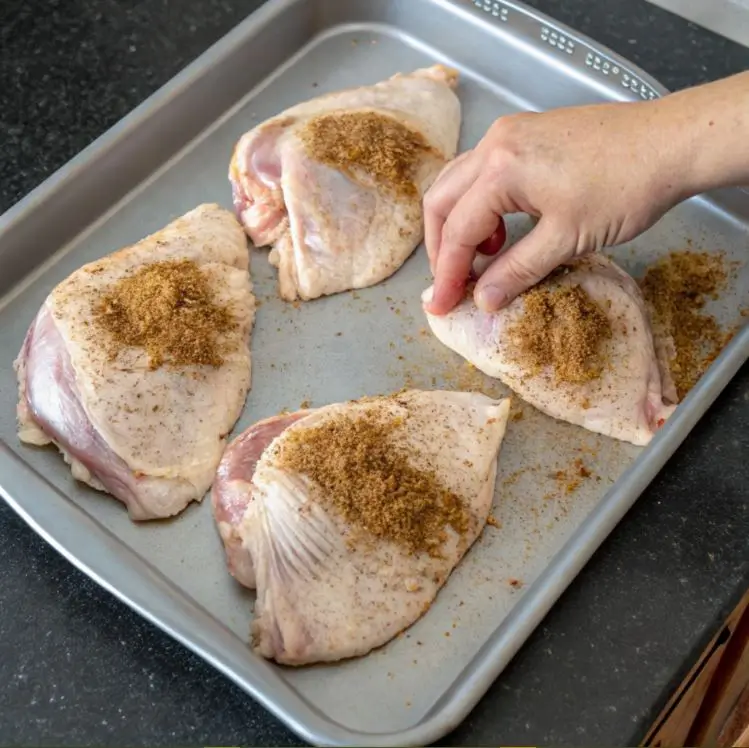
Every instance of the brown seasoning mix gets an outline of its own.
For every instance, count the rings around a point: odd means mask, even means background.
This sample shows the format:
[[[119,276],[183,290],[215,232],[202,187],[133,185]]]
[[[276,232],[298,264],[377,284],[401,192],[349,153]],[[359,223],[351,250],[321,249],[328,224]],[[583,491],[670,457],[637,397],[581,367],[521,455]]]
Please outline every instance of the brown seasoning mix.
[[[725,334],[714,317],[703,311],[708,300],[717,298],[717,293],[726,281],[727,276],[722,255],[685,250],[671,253],[660,261],[648,268],[640,283],[644,295],[651,309],[655,329],[672,336],[676,354],[669,364],[679,398],[683,399],[722,349],[730,336]]]
[[[108,334],[110,341],[110,355],[113,360],[124,347],[144,348],[149,357],[150,370],[154,370],[164,366],[206,365],[218,368],[223,362],[218,336],[235,328],[236,322],[228,309],[215,303],[207,278],[192,260],[171,260],[152,263],[123,278],[98,299],[94,308],[94,321]]]
[[[535,373],[548,366],[552,368],[557,381],[578,384],[588,382],[600,376],[604,363],[601,344],[612,336],[611,325],[606,315],[579,285],[553,288],[543,284],[532,288],[523,294],[523,311],[519,319],[508,331],[508,338],[512,344],[510,353],[518,363]]]
[[[327,113],[312,119],[301,130],[300,137],[310,157],[345,173],[352,178],[356,177],[355,170],[360,169],[384,186],[405,197],[416,197],[418,193],[414,180],[416,168],[423,155],[432,150],[420,133],[412,130],[391,117],[372,111]]]
[[[447,525],[462,536],[469,530],[470,517],[460,496],[446,488],[432,471],[415,469],[410,463],[405,450],[398,445],[397,433],[405,419],[371,411],[351,417],[341,414],[317,426],[289,432],[278,454],[279,465],[306,476],[321,489],[320,494],[327,508],[331,508],[356,531],[363,531],[378,539],[395,542],[411,553],[426,552],[432,556],[439,557],[439,547],[446,539]]]

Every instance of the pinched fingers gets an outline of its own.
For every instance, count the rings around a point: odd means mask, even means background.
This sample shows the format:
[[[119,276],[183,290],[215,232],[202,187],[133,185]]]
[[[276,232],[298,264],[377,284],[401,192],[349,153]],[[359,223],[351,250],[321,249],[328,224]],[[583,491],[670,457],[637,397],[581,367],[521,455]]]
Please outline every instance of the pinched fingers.
[[[440,252],[443,226],[454,206],[464,193],[469,189],[480,173],[480,160],[473,157],[475,151],[467,151],[446,165],[424,197],[424,238],[432,274],[436,272],[438,256]]]
[[[551,220],[542,217],[538,224],[525,236],[495,259],[481,277],[475,288],[474,297],[476,303],[483,311],[492,312],[505,307],[520,294],[543,279],[557,267],[574,255],[575,245],[569,241],[567,234],[560,232]]]
[[[433,296],[428,305],[429,312],[437,315],[447,313],[459,302],[464,292],[465,284],[469,276],[477,247],[483,242],[492,237],[498,229],[501,220],[492,203],[491,193],[483,179],[477,179],[456,202],[443,224],[439,253],[437,258]]]

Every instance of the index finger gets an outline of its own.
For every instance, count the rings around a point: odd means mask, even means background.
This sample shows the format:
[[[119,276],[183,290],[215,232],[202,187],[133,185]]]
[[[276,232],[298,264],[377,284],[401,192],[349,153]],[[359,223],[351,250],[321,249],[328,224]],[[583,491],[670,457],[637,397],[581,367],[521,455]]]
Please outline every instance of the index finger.
[[[501,219],[500,215],[494,210],[489,196],[491,193],[482,180],[476,180],[468,190],[457,202],[443,225],[440,251],[437,260],[433,296],[427,308],[430,313],[438,315],[447,313],[459,302],[463,295],[466,281],[470,273],[477,247],[484,241],[492,236],[499,226]]]
[[[471,159],[472,151],[467,151],[457,157],[445,166],[442,171],[424,197],[424,239],[432,273],[436,272],[436,267],[441,245],[442,229],[447,218],[456,203],[477,177],[480,169],[480,163],[476,164],[475,159]]]

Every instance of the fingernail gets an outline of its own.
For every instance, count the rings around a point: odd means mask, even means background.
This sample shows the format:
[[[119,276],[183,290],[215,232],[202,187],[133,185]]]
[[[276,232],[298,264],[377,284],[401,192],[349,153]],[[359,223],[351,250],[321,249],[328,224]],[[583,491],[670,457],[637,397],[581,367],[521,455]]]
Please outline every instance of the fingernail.
[[[479,307],[482,311],[491,312],[497,311],[506,305],[508,299],[507,295],[502,289],[495,285],[488,285],[481,288],[478,292],[476,302]]]
[[[429,304],[432,302],[434,294],[433,286],[425,290],[422,294],[421,299],[423,304]]]

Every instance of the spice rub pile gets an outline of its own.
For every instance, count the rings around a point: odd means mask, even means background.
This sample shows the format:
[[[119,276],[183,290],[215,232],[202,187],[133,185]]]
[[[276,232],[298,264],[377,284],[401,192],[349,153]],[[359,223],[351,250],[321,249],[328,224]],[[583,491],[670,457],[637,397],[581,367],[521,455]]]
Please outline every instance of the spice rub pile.
[[[367,412],[353,416],[341,414],[317,426],[290,432],[278,457],[278,466],[305,475],[319,487],[323,505],[332,510],[355,530],[364,531],[377,539],[394,542],[411,553],[425,552],[433,556],[439,556],[439,547],[444,543],[448,526],[461,536],[470,528],[470,516],[462,498],[445,487],[431,470],[419,470],[412,466],[404,449],[399,445],[398,434],[405,419],[376,412]]]
[[[203,365],[218,367],[222,364],[224,351],[220,340],[222,335],[236,328],[236,321],[228,308],[217,303],[207,278],[195,262],[188,260],[168,260],[146,265],[122,279],[94,302],[94,321],[108,336],[109,355],[113,360],[124,347],[144,348],[149,357],[149,366],[152,371],[165,365],[174,366]]]
[[[727,280],[727,274],[722,255],[685,250],[671,253],[648,269],[640,282],[643,294],[650,307],[655,329],[671,336],[674,342],[675,354],[670,362],[670,370],[676,386],[679,399],[683,399],[726,344],[731,335],[722,331],[716,319],[705,312],[704,308],[709,299],[715,299]]]
[[[416,171],[420,161],[431,149],[421,134],[407,127],[393,118],[373,111],[355,111],[326,114],[312,119],[301,129],[300,137],[309,156],[356,179],[358,170],[362,171],[382,186],[393,191],[398,196],[412,198],[419,194],[415,183]]]
[[[605,348],[603,344],[612,334],[610,321],[604,312],[579,285],[555,287],[545,283],[532,288],[523,294],[523,310],[519,318],[508,330],[510,354],[516,362],[534,375],[550,366],[557,383],[581,384],[599,377],[605,364]]]

